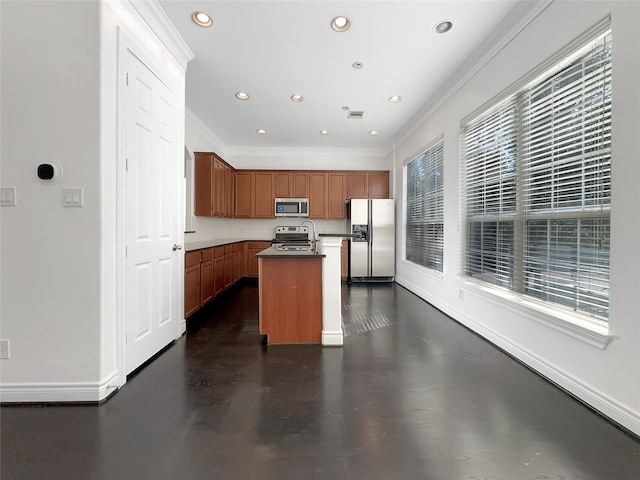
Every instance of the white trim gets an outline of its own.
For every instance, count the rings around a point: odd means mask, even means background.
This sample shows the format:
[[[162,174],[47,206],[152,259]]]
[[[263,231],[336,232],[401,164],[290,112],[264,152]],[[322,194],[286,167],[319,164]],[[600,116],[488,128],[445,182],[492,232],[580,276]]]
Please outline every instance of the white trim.
[[[145,22],[157,36],[160,41],[167,49],[181,66],[186,70],[187,63],[192,60],[195,56],[168,17],[165,12],[155,0],[139,1],[133,0],[129,0],[130,5],[136,10]]]
[[[343,334],[342,330],[338,331],[332,331],[322,330],[322,346],[343,346]]]
[[[103,400],[109,396],[113,391],[118,389],[117,382],[118,373],[114,372],[100,383],[84,382],[54,383],[44,383],[22,384],[18,383],[10,384],[3,384],[0,390],[0,401],[8,403],[29,403],[52,402],[97,402]]]
[[[459,279],[459,288],[470,294],[488,301],[502,308],[508,309],[519,315],[552,328],[600,349],[605,349],[612,338],[608,333],[608,326],[603,322],[584,315],[548,305],[509,291],[475,282],[465,277]]]
[[[343,156],[347,155],[360,156],[365,156],[379,158],[384,158],[388,156],[389,151],[385,150],[369,148],[343,148],[339,147],[329,148],[301,147],[229,147],[228,156],[251,156],[268,157],[299,156],[308,156],[317,155],[319,152],[323,154],[334,154]]]
[[[397,146],[402,143],[471,79],[504,48],[513,40],[555,0],[541,0],[536,2],[519,2],[500,24],[478,47],[461,65],[450,77],[444,85],[431,96],[431,100],[419,114],[407,123],[407,127],[400,131],[393,141]]]
[[[438,300],[414,284],[400,277],[396,277],[396,282],[417,295],[460,323],[506,352],[552,382],[574,395],[583,402],[633,432],[640,432],[640,415],[630,407],[613,399],[606,393],[576,379],[558,366],[544,360],[532,352],[473,319],[455,308]]]
[[[193,130],[211,143],[217,146],[218,154],[223,157],[227,157],[227,147],[221,139],[215,135],[201,119],[189,108],[185,105],[185,123],[190,126]]]

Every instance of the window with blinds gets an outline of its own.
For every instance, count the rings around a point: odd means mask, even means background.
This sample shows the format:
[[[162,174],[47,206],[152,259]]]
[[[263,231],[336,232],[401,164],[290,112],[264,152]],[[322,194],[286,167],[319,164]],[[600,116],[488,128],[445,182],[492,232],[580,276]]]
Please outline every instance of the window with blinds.
[[[610,29],[569,56],[561,64],[464,126],[466,226],[466,275],[547,302],[563,306],[604,319],[608,318],[610,211],[611,181],[611,70],[612,40]]]
[[[406,260],[440,272],[443,272],[444,221],[443,199],[444,195],[443,178],[443,154],[444,142],[440,141],[406,165],[407,187],[406,218]]]

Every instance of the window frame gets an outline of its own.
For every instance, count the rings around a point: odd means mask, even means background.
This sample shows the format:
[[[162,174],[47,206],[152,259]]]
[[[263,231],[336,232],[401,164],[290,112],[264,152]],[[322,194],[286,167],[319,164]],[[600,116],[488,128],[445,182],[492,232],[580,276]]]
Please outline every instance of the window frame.
[[[609,341],[606,335],[608,331],[607,317],[593,315],[579,311],[567,311],[561,305],[544,301],[524,294],[524,266],[527,243],[527,222],[534,218],[547,219],[550,215],[531,215],[530,211],[525,211],[521,189],[524,171],[519,164],[516,174],[517,181],[516,206],[513,211],[497,211],[495,215],[478,216],[477,220],[484,219],[485,222],[512,222],[514,231],[514,242],[518,242],[520,248],[515,248],[511,260],[513,264],[510,278],[512,285],[497,285],[493,282],[487,283],[480,279],[473,279],[468,274],[469,250],[470,246],[469,229],[470,220],[474,217],[468,213],[468,189],[467,172],[466,129],[479,118],[491,114],[494,109],[498,109],[513,102],[516,109],[522,108],[522,98],[531,84],[567,57],[576,54],[592,41],[606,33],[611,36],[610,20],[607,18],[577,39],[539,68],[499,96],[495,97],[461,121],[461,200],[461,218],[463,235],[462,239],[463,251],[461,279],[463,285],[470,286],[479,283],[479,291],[496,294],[501,298],[520,304],[526,308],[535,310],[546,319],[552,318],[552,323],[559,325],[573,325],[577,322],[587,329],[588,341],[602,347]],[[582,210],[575,216],[562,212],[550,219],[557,220],[566,217],[589,218],[589,211]],[[521,125],[517,124],[515,133],[517,142],[518,159],[521,159],[522,137]],[[608,209],[598,211],[598,215],[610,221],[610,202]],[[521,116],[519,110],[516,115]]]

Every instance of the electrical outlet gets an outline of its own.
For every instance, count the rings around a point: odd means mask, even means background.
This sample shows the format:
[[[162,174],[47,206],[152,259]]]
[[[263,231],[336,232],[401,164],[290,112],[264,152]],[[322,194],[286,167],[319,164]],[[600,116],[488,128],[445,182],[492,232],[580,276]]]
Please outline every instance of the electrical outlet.
[[[464,291],[461,289],[459,289],[459,300],[464,300]]]
[[[0,359],[9,359],[10,357],[9,340],[0,340]]]

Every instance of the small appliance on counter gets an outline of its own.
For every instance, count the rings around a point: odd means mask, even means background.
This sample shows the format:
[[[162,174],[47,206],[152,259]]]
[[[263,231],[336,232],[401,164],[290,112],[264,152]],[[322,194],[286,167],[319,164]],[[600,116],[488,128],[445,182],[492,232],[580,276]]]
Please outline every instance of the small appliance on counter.
[[[355,282],[362,281],[375,281],[390,282],[394,281],[395,267],[395,208],[393,199],[351,199],[346,202],[347,218],[347,231],[353,235],[350,240],[348,280]]]
[[[309,237],[309,226],[277,226],[275,230],[275,237],[272,241],[272,245],[277,249],[275,250],[283,251],[287,250],[292,251],[306,251],[310,250],[312,246]]]

